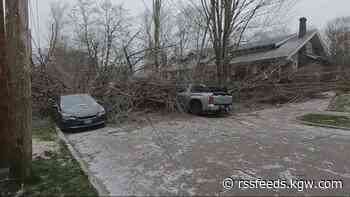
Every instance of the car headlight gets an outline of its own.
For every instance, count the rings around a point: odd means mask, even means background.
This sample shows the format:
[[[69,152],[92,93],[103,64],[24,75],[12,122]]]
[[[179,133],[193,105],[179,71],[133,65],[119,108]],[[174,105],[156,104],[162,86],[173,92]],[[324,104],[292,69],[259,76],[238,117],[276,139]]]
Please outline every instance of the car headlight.
[[[72,116],[73,115],[63,113],[62,115],[62,119],[65,120],[76,120],[76,117]]]
[[[103,110],[99,112],[98,115],[98,116],[102,116],[106,114],[105,110]]]

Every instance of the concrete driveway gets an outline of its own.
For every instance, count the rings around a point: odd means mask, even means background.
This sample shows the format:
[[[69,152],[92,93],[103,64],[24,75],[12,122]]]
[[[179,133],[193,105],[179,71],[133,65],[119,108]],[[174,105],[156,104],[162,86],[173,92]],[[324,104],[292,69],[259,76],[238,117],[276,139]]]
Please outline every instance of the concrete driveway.
[[[320,99],[298,104],[291,104],[278,108],[268,109],[252,113],[237,114],[227,117],[196,117],[189,115],[171,115],[158,118],[147,125],[132,129],[118,128],[105,128],[89,132],[70,134],[66,134],[76,150],[81,153],[90,170],[103,184],[111,195],[115,196],[128,195],[256,195],[285,195],[289,194],[299,196],[314,194],[327,196],[339,195],[350,196],[350,131],[305,126],[296,122],[295,118],[306,113],[321,111],[327,108],[330,99]],[[323,190],[319,189],[312,190],[304,189],[299,191],[294,187],[287,189],[264,189],[252,190],[235,188],[231,189],[224,189],[222,182],[227,176],[233,179],[288,180],[342,180],[343,188]]]

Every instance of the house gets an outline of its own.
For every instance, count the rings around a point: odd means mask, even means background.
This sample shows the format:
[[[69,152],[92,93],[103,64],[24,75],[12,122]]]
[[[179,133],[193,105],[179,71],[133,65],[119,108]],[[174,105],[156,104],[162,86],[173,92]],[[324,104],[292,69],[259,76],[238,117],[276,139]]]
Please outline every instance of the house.
[[[233,51],[233,58],[230,62],[231,75],[233,79],[242,79],[247,75],[255,74],[267,69],[270,65],[280,65],[279,72],[288,71],[296,71],[301,68],[313,64],[326,65],[328,62],[328,53],[325,45],[317,29],[307,30],[307,18],[301,18],[300,21],[299,33],[275,38],[268,40],[248,44],[240,46],[237,50]]]
[[[328,61],[328,54],[326,46],[322,40],[321,36],[317,29],[307,30],[307,18],[301,18],[300,23],[299,32],[291,35],[277,37],[262,41],[245,44],[231,51],[232,58],[228,66],[229,78],[232,80],[242,80],[248,76],[253,75],[265,70],[274,65],[279,65],[278,72],[279,73],[286,71],[296,71],[301,68],[311,64],[314,65],[326,65]],[[167,70],[167,78],[170,78],[185,72],[197,73],[199,71],[209,73],[208,70],[215,71],[214,56],[205,57],[206,63],[195,64],[191,61],[187,61],[189,64],[181,66],[177,65]]]

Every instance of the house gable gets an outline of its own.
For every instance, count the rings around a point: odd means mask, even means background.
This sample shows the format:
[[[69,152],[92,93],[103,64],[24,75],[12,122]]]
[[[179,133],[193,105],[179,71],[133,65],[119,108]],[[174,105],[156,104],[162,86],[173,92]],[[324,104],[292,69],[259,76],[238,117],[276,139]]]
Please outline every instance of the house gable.
[[[286,37],[286,39],[279,42],[274,43],[272,48],[269,50],[253,53],[248,53],[234,57],[231,61],[231,64],[241,64],[246,63],[244,64],[273,59],[277,59],[284,58],[287,60],[292,60],[292,57],[300,51],[305,45],[311,41],[313,47],[318,49],[318,51],[322,51],[322,54],[326,54],[326,50],[322,41],[319,35],[318,30],[314,29],[307,32],[305,36],[300,39],[297,34],[294,34]],[[241,53],[240,49],[238,52]],[[253,50],[257,48],[256,46]],[[235,51],[232,52],[235,53]]]

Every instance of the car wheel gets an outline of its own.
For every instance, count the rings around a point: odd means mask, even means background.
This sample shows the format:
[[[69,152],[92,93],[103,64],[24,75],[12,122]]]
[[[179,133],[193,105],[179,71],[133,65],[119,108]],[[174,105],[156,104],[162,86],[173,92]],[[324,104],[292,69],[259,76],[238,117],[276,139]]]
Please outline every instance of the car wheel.
[[[202,113],[202,104],[198,101],[193,101],[192,103],[191,101],[190,111],[191,113],[197,115],[201,115]]]
[[[63,132],[67,130],[67,129],[64,124],[62,120],[59,118],[58,117],[57,124],[58,128],[62,131],[63,131]]]

